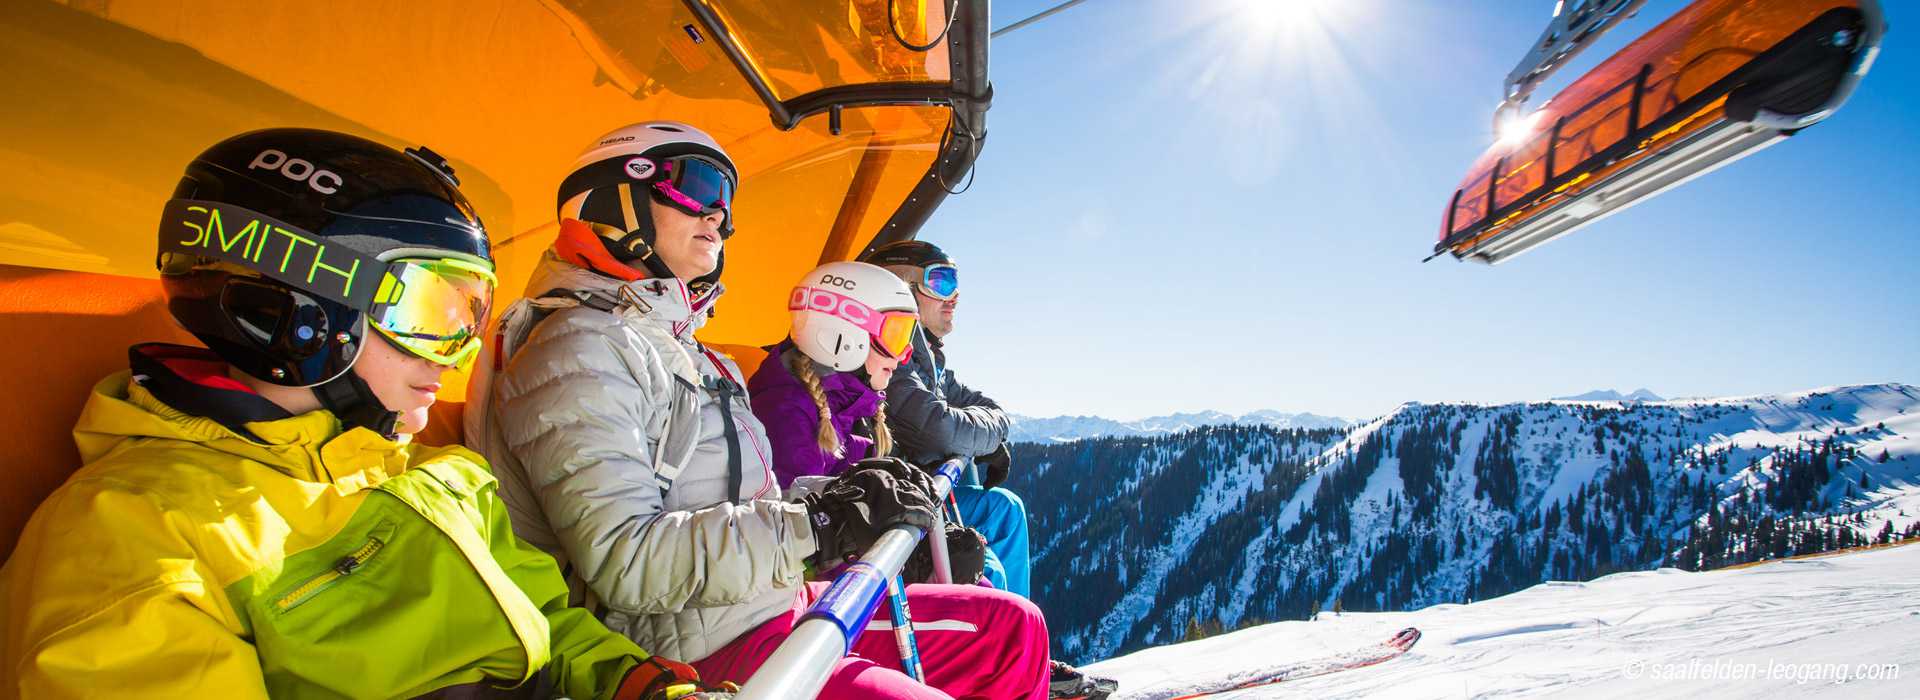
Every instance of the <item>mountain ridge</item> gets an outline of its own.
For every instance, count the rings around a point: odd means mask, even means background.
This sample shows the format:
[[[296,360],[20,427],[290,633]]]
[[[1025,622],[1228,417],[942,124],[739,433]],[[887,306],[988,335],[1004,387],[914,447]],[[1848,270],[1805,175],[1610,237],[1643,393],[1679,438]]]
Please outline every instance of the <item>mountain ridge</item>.
[[[1158,435],[1175,433],[1212,425],[1265,425],[1281,428],[1318,428],[1351,426],[1353,421],[1333,416],[1324,416],[1306,412],[1291,413],[1269,409],[1260,409],[1236,416],[1220,411],[1179,412],[1129,421],[1124,421],[1097,416],[1058,416],[1042,418],[1009,413],[1012,425],[1008,440],[1012,442],[1059,443],[1097,437]]]
[[[1557,397],[1550,400],[1559,401],[1644,401],[1657,402],[1667,400],[1645,388],[1639,388],[1629,393],[1624,394],[1612,389],[1595,390],[1576,395]]]

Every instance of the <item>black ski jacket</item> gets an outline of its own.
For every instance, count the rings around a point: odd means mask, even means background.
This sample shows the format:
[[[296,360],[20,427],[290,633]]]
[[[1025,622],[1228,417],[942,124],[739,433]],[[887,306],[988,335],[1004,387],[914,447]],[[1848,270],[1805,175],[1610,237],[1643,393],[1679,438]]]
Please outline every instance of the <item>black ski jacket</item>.
[[[946,369],[943,345],[939,339],[921,332],[916,339],[913,356],[896,371],[887,388],[887,422],[895,442],[894,455],[915,463],[928,464],[953,456],[974,457],[992,452],[1007,438],[1010,424],[1005,412],[993,400],[959,382],[952,371]]]

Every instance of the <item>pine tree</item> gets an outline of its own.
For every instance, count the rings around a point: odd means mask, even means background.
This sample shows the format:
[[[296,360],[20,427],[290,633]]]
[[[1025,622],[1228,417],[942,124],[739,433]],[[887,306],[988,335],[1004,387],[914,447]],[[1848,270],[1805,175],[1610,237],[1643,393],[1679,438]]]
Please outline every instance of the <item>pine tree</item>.
[[[1184,642],[1196,641],[1205,638],[1206,634],[1196,616],[1191,616],[1181,641]]]

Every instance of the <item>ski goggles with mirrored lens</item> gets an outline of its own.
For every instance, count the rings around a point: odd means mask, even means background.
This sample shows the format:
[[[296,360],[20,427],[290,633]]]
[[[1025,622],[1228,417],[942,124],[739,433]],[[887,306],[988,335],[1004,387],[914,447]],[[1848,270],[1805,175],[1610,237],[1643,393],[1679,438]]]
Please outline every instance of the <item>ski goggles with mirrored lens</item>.
[[[733,233],[730,210],[735,186],[725,169],[705,158],[697,156],[681,156],[667,159],[659,165],[663,174],[650,186],[662,202],[691,216],[701,216],[717,213],[725,214],[719,231],[724,239]]]
[[[477,355],[497,279],[489,266],[456,259],[400,259],[390,263],[368,313],[369,325],[410,353],[439,364],[462,369]]]
[[[925,267],[920,281],[915,285],[923,295],[942,301],[950,301],[957,297],[958,287],[957,268],[950,264],[940,263]]]
[[[912,341],[917,323],[917,313],[909,310],[877,311],[860,301],[827,289],[803,286],[794,288],[789,304],[789,311],[805,310],[828,314],[849,322],[867,332],[884,355],[906,363],[912,352]]]

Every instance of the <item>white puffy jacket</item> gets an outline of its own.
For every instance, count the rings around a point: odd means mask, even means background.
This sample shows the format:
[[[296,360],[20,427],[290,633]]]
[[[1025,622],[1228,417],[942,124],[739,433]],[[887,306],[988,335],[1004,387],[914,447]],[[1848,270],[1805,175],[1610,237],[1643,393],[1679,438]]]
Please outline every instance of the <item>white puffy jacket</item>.
[[[649,652],[690,662],[704,658],[738,636],[789,609],[802,587],[804,559],[817,550],[804,505],[781,502],[764,430],[741,390],[725,402],[739,449],[731,461],[718,378],[743,383],[735,363],[698,345],[692,333],[705,322],[707,303],[695,308],[679,280],[642,280],[624,283],[561,261],[549,252],[529,282],[527,297],[503,313],[494,337],[505,367],[482,362],[475,372],[466,417],[467,440],[489,458],[518,535],[559,558],[572,586],[585,585],[609,627],[624,632]]]

